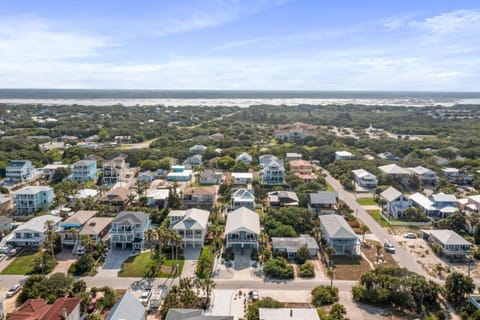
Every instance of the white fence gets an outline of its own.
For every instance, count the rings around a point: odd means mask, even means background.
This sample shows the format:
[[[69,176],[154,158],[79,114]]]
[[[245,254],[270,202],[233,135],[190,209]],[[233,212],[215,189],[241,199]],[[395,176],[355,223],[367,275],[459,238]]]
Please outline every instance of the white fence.
[[[386,216],[381,212],[380,213],[381,218],[385,221],[391,226],[429,226],[433,223],[431,221],[427,222],[423,222],[403,221],[393,221]]]

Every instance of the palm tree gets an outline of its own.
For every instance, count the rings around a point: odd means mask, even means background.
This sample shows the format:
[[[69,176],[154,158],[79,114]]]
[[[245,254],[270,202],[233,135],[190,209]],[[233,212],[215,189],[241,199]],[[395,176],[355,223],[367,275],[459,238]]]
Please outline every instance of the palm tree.
[[[334,276],[333,267],[329,267],[327,272],[327,276],[329,277],[331,281],[330,286],[330,288],[333,288],[333,282]]]
[[[203,284],[203,286],[207,296],[207,298],[211,298],[210,297],[212,291],[216,286],[216,284],[210,276],[207,277],[201,280]]]
[[[55,241],[55,233],[53,230],[53,223],[51,220],[47,220],[46,224],[47,232],[47,237],[45,245],[50,251],[52,256],[54,266],[56,263],[54,251]]]
[[[331,260],[332,255],[335,251],[335,250],[332,246],[327,246],[325,249],[325,253],[327,254],[329,261],[330,264],[332,260]]]
[[[156,239],[158,240],[159,246],[159,257],[161,257],[161,253],[163,248],[164,248],[166,240],[167,240],[167,231],[169,230],[162,226],[160,226],[155,230],[156,234]]]
[[[174,231],[173,230],[170,234],[170,239],[169,239],[172,246],[172,257],[173,259],[173,246],[175,249],[175,257],[174,259],[175,263],[176,273],[180,271],[178,270],[177,266],[178,254],[178,249],[182,244],[182,240],[178,233]]]
[[[198,278],[195,278],[193,281],[193,285],[195,286],[196,290],[197,296],[200,296],[200,290],[205,290],[204,288],[202,279]]]
[[[155,230],[149,229],[145,231],[145,237],[147,241],[148,245],[150,249],[151,256],[153,255],[153,251],[152,242],[155,232],[153,231]]]
[[[86,254],[90,254],[92,251],[95,245],[95,244],[92,238],[88,235],[82,235],[81,238],[81,242],[85,248]]]
[[[364,224],[362,224],[360,228],[362,232],[363,237],[362,242],[363,243],[365,243],[365,236],[366,232],[370,231],[369,230],[368,226]]]
[[[320,243],[321,238],[321,234],[322,232],[320,227],[314,227],[312,230],[312,232],[318,244],[319,243]]]
[[[379,260],[381,251],[381,247],[382,248],[380,244],[376,244],[375,246],[376,250],[376,263],[378,267],[379,264]]]

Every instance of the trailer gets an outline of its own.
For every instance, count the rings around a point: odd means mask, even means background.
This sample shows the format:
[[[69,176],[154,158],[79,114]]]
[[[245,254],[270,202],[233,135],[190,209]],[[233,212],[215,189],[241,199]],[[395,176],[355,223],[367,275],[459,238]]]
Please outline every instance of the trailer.
[[[163,290],[159,288],[155,288],[154,290],[153,288],[152,294],[150,300],[150,309],[157,309],[160,307],[162,299],[162,296]]]

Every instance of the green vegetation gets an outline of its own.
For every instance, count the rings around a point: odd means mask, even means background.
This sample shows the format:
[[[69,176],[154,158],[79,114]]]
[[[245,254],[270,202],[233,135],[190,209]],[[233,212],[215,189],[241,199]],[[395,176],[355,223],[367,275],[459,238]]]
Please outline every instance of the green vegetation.
[[[314,288],[311,293],[312,299],[312,304],[316,307],[320,307],[324,305],[329,305],[335,303],[339,298],[338,294],[339,292],[338,288],[327,286],[321,285]]]
[[[268,233],[271,237],[293,237],[303,233],[310,233],[314,225],[314,223],[311,212],[304,208],[290,207],[286,208],[282,208],[278,210],[272,210],[269,214],[262,216],[262,221]]]
[[[380,215],[381,211],[379,210],[367,210],[367,211],[372,218],[379,224],[383,227],[389,227],[388,221],[387,223]]]
[[[263,270],[266,276],[277,279],[294,279],[294,271],[293,266],[289,265],[286,259],[282,257],[279,257],[268,260],[265,264]]]
[[[246,315],[246,320],[260,320],[259,317],[259,308],[283,308],[284,304],[269,297],[265,297],[261,299],[248,305],[248,307]]]
[[[41,267],[42,260],[45,264],[43,266],[43,273],[47,274],[53,270],[54,266],[53,262],[50,255],[46,253],[40,251],[36,252],[25,250],[16,257],[2,272],[2,274],[7,275],[17,275],[42,274],[42,265]]]
[[[373,198],[357,198],[356,200],[360,205],[365,206],[370,206],[377,205],[377,204]]]
[[[313,263],[310,261],[306,261],[305,263],[300,266],[299,275],[303,278],[314,278],[315,276],[315,269]]]
[[[205,278],[210,277],[214,262],[214,257],[211,246],[204,246],[201,251],[196,270],[196,276],[201,279]]]
[[[183,269],[184,262],[184,258],[181,258],[175,261],[166,257],[159,258],[158,256],[152,256],[150,252],[145,252],[135,256],[131,257],[124,262],[121,269],[118,274],[119,277],[157,277],[162,278],[175,277],[179,275]],[[179,270],[175,271],[177,262],[179,265]]]

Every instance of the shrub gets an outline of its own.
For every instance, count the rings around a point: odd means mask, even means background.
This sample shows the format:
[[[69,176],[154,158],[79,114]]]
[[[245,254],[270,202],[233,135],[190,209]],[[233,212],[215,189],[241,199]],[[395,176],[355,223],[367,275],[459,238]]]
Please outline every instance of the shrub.
[[[300,268],[300,276],[306,278],[311,278],[315,277],[315,272],[313,263],[310,261],[306,261]]]
[[[316,307],[320,307],[324,305],[329,305],[334,303],[339,300],[338,299],[338,289],[339,288],[321,285],[314,288],[311,293],[312,298],[312,302]]]
[[[222,258],[227,261],[230,261],[234,260],[234,253],[232,248],[226,248],[222,254]]]
[[[90,255],[86,255],[86,254],[79,257],[81,258],[70,266],[69,272],[76,276],[79,276],[86,275],[91,271],[94,266],[95,262],[92,256]]]
[[[265,297],[253,303],[249,304],[248,309],[246,313],[246,319],[249,320],[259,320],[259,308],[283,308],[284,304],[269,297]]]
[[[199,278],[207,278],[210,274],[213,266],[214,260],[214,256],[211,250],[211,247],[205,245],[202,249],[197,265],[196,272],[196,276]]]
[[[310,257],[311,256],[310,251],[306,246],[303,246],[299,248],[296,253],[296,262],[299,264],[304,264]]]
[[[280,279],[294,279],[294,271],[292,266],[288,264],[287,259],[280,257],[271,259],[266,262],[263,269],[266,275],[269,277]]]

